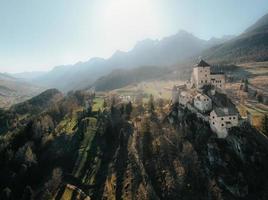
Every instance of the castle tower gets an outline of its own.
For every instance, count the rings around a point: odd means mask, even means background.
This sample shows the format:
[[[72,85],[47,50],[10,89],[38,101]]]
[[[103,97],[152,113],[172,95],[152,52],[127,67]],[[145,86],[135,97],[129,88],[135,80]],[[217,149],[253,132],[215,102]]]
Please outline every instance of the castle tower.
[[[196,87],[197,89],[201,88],[205,85],[211,84],[210,83],[211,79],[210,74],[210,65],[203,60],[202,60],[193,68],[192,79],[191,79]]]

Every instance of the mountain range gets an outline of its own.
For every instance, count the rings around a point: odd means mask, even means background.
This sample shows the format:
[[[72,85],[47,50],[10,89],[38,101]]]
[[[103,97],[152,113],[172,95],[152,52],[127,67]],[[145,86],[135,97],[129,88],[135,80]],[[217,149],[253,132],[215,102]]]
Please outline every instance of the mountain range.
[[[114,70],[122,69],[126,71],[122,75],[128,72],[132,73],[134,68],[145,66],[150,66],[163,67],[167,68],[173,65],[179,66],[179,68],[183,65],[193,63],[200,57],[202,57],[211,63],[238,63],[252,61],[263,61],[268,60],[268,13],[250,27],[245,30],[245,32],[238,36],[226,36],[220,39],[214,38],[207,40],[200,39],[185,31],[181,31],[174,35],[158,40],[154,40],[148,39],[138,42],[133,49],[127,52],[117,51],[108,59],[98,58],[93,58],[85,62],[80,62],[72,65],[56,66],[53,70],[30,79],[35,83],[50,88],[56,88],[66,92],[72,90],[88,88],[93,85],[98,87],[98,84],[104,85],[103,80],[107,80]]]
[[[219,45],[214,46],[203,53],[203,57],[212,62],[217,63],[240,63],[252,61],[268,61],[268,13],[254,24],[245,30],[245,32],[238,36],[226,42]]]
[[[152,40],[148,39],[137,43],[133,49],[128,52],[116,51],[109,59],[93,58],[86,62],[80,62],[74,65],[60,66],[56,67],[51,71],[35,79],[36,83],[49,87],[56,87],[63,91],[82,89],[94,83],[99,77],[106,75],[116,69],[130,69],[142,66],[168,66],[183,60],[188,59],[217,44],[224,42],[228,38],[218,39],[213,39],[208,41],[202,40],[189,33],[181,31],[175,35],[158,40]]]

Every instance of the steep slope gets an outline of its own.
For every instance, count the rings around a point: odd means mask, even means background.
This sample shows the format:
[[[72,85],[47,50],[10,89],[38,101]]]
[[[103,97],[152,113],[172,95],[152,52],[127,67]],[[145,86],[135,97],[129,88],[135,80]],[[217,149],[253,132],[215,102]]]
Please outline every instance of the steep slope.
[[[118,51],[109,59],[94,58],[86,62],[82,62],[72,65],[56,67],[50,72],[36,79],[36,82],[44,85],[48,87],[55,87],[64,91],[84,88],[91,84],[103,75],[106,75],[115,69],[128,69],[141,66],[167,66],[176,63],[177,61],[186,59],[193,56],[210,47],[216,43],[217,44],[223,40],[208,41],[202,40],[184,31],[180,31],[178,34],[158,40],[152,40],[148,39],[137,43],[135,47],[131,51],[127,52]]]
[[[40,94],[26,101],[15,105],[11,107],[11,110],[17,113],[22,115],[25,114],[31,114],[31,115],[42,112],[44,110],[50,105],[56,102],[63,97],[63,94],[59,91],[56,89],[48,89]]]
[[[237,37],[220,45],[211,48],[203,53],[203,57],[213,62],[217,63],[221,62],[228,63],[238,63],[252,61],[264,61],[268,60],[268,14],[264,16],[253,25],[247,29],[244,33]]]
[[[226,139],[218,139],[210,129],[209,125],[187,110],[175,105],[168,108],[169,112],[165,114],[161,105],[154,102],[154,111],[145,105],[140,105],[143,109],[133,104],[131,109],[126,105],[114,102],[111,107],[102,108],[97,113],[94,109],[96,100],[94,95],[85,93],[81,92],[70,93],[65,97],[56,102],[52,102],[41,112],[22,119],[20,114],[14,113],[13,119],[9,111],[0,111],[0,118],[7,115],[18,123],[4,123],[11,125],[5,130],[1,131],[0,140],[1,147],[0,152],[0,195],[1,199],[11,198],[16,199],[76,199],[142,199],[220,199],[267,199],[268,191],[267,171],[268,163],[267,139],[246,123],[242,127],[233,128]],[[90,107],[84,107],[87,101]],[[107,102],[109,106],[113,102]]]
[[[82,116],[80,110],[81,106],[85,101],[84,95],[79,92],[71,93],[65,97],[58,98],[60,94],[58,90],[53,89],[46,91],[40,95],[29,100],[8,110],[0,110],[0,195],[0,199],[52,199],[52,195],[56,192],[58,186],[61,182],[62,177],[65,172],[72,170],[78,151],[81,138],[81,134],[78,130],[83,131],[83,123],[79,120]],[[77,122],[81,122],[81,127]]]

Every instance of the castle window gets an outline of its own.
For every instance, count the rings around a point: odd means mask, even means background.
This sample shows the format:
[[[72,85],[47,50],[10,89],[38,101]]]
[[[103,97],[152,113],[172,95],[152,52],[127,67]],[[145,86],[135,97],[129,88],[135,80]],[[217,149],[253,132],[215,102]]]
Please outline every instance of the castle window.
[[[228,118],[231,120],[231,117]]]
[[[233,119],[236,119],[236,117],[233,117]]]
[[[203,80],[201,80],[201,83],[203,83]]]
[[[219,86],[222,87],[222,85]]]
[[[213,116],[212,118],[214,119],[216,117]]]
[[[224,124],[221,125],[224,126]]]
[[[205,83],[207,83],[207,80],[205,80]]]
[[[221,118],[221,120],[224,120],[224,118]]]
[[[215,125],[215,122],[213,122],[213,125]]]

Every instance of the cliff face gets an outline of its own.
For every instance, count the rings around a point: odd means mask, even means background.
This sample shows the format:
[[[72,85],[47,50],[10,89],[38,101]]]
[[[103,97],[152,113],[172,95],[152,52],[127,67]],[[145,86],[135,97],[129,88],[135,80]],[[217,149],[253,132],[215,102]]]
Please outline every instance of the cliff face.
[[[189,112],[180,108],[175,108],[167,118],[161,119],[157,114],[141,115],[128,121],[119,117],[116,123],[112,119],[103,134],[96,137],[96,145],[101,145],[98,153],[91,154],[89,162],[85,166],[86,172],[80,178],[83,182],[84,191],[93,199],[266,199],[268,194],[267,167],[268,167],[266,141],[258,137],[259,132],[245,124],[243,127],[232,129],[229,136],[225,140],[219,139],[211,131],[208,125]],[[90,189],[84,185],[90,181],[92,184]],[[94,152],[95,144],[90,152]]]

